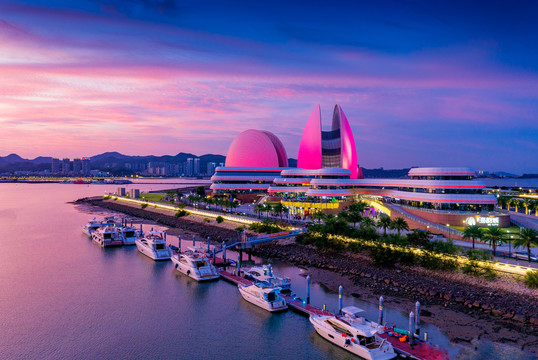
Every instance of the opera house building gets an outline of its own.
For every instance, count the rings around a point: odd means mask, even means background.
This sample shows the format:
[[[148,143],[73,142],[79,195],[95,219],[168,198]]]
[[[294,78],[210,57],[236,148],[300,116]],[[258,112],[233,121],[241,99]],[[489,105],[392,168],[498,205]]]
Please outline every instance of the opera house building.
[[[411,168],[406,179],[365,179],[358,164],[355,141],[347,118],[339,104],[334,107],[331,130],[322,131],[320,108],[318,104],[306,124],[300,143],[296,168],[288,167],[288,158],[282,142],[273,134],[267,131],[247,130],[238,135],[229,147],[224,167],[218,167],[212,179],[211,191],[216,194],[228,194],[243,202],[270,201],[282,202],[291,214],[307,216],[317,211],[337,213],[359,198],[367,202],[377,210],[390,214],[390,209],[397,209],[399,215],[406,214],[407,220],[419,227],[422,221],[451,226],[460,226],[473,223],[482,226],[510,226],[509,216],[495,211],[497,200],[496,196],[486,193],[484,183],[476,179],[474,171],[469,168]]]

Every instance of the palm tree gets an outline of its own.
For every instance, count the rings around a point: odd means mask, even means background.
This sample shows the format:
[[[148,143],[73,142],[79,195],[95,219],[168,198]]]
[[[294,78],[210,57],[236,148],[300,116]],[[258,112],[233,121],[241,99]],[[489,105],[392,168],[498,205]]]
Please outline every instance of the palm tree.
[[[521,205],[521,203],[519,199],[513,199],[513,204],[515,208],[515,212],[518,212],[518,207],[522,206]]]
[[[320,210],[316,210],[311,216],[312,220],[319,220],[319,222],[320,224],[322,219],[323,220],[325,216],[325,214]]]
[[[386,236],[386,231],[391,225],[391,220],[389,216],[385,215],[384,215],[380,217],[377,222],[377,226],[378,228],[382,228],[384,231],[383,235]]]
[[[530,208],[532,204],[532,200],[530,199],[524,199],[522,203],[523,207],[524,205],[525,210],[525,214],[528,214],[529,212],[529,206]]]
[[[510,211],[510,207],[513,203],[514,202],[513,198],[507,198],[506,202],[507,206],[507,210]]]
[[[256,203],[254,207],[254,211],[258,213],[258,218],[260,218],[260,213],[264,211],[265,208],[263,204],[259,203]]]
[[[280,202],[273,206],[273,211],[280,215],[281,223],[282,221],[283,212],[285,211],[285,208],[281,201]]]
[[[350,205],[349,206],[349,211],[352,212],[357,212],[361,214],[362,215],[368,206],[365,202],[361,201],[357,201],[359,202],[355,202]]]
[[[361,220],[361,225],[360,223],[361,228],[371,228],[375,227],[375,223],[374,220],[368,217],[366,217]]]
[[[538,246],[538,231],[530,228],[521,229],[519,238],[514,239],[514,246],[517,247],[523,247],[523,246],[527,248],[528,260],[530,263],[531,259],[531,252],[530,250],[531,246]]]
[[[269,213],[272,211],[273,207],[269,204],[265,204],[264,206],[264,210],[266,214],[266,217],[269,217]]]
[[[472,241],[472,249],[475,249],[475,241],[476,239],[480,239],[482,236],[482,232],[480,227],[476,225],[465,227],[462,238],[465,239],[471,239]]]
[[[400,236],[401,230],[409,230],[409,227],[405,219],[401,217],[397,217],[397,218],[391,221],[390,228],[392,229],[396,229],[398,233],[398,236]]]
[[[498,202],[500,209],[503,209],[506,205],[507,207],[508,197],[504,196],[500,196],[498,200]]]
[[[488,244],[493,247],[493,253],[495,257],[496,251],[496,247],[502,243],[502,236],[503,234],[501,230],[497,227],[492,227],[487,230],[485,234],[485,238]]]
[[[534,210],[535,212],[535,216],[538,216],[538,200],[534,200],[531,205],[531,210]]]
[[[356,227],[356,223],[361,221],[362,217],[361,212],[357,211],[352,211],[348,213],[347,217],[347,221],[352,222],[353,222],[353,226],[354,228]]]

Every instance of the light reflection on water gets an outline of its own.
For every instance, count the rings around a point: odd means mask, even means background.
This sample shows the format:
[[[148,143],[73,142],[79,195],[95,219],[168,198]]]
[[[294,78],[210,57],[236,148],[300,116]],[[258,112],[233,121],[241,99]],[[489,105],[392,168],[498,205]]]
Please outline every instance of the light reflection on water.
[[[242,300],[236,287],[223,281],[199,283],[176,272],[170,262],[155,262],[137,252],[135,247],[102,249],[92,243],[81,231],[81,227],[89,218],[106,215],[106,211],[66,203],[78,198],[102,194],[116,189],[117,185],[19,184],[0,184],[0,329],[0,357],[7,359],[60,359],[64,358],[103,359],[189,358],[274,359],[355,359],[353,355],[328,343],[315,333],[307,318],[291,311],[279,314],[270,314]],[[510,347],[479,342],[477,355],[471,355],[468,359],[502,359],[508,353],[512,359],[528,359]],[[305,297],[305,280],[299,268],[277,263],[273,267],[278,273],[292,278],[295,294]],[[326,292],[320,285],[312,284],[312,301],[316,305],[326,304],[333,311],[337,306],[337,294]],[[377,306],[346,295],[344,304],[358,306],[365,309],[369,318],[377,319]],[[448,347],[448,340],[436,327],[425,324],[421,328],[438,342]],[[387,308],[387,319],[398,324],[407,325],[406,315]],[[166,189],[169,185],[134,185],[145,190]]]

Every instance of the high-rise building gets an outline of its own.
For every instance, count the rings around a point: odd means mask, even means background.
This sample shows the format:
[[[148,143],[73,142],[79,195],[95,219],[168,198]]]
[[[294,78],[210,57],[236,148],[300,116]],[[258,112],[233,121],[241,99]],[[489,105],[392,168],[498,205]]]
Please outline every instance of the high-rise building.
[[[208,162],[207,165],[206,175],[208,176],[212,176],[215,172],[215,171],[217,164],[214,162]]]
[[[51,163],[51,173],[54,174],[59,174],[61,171],[60,164],[60,160],[57,158],[52,158]]]
[[[89,175],[90,173],[90,158],[84,158],[86,157],[82,158],[82,170],[81,168],[82,175]]]
[[[66,158],[65,157],[62,161],[62,173],[65,174],[69,174],[71,170],[71,163],[70,159]]]
[[[81,175],[82,173],[82,160],[78,158],[75,158],[73,161],[73,173],[76,175]]]
[[[195,158],[194,160],[193,167],[193,175],[195,176],[199,176],[200,174],[200,160],[199,158]]]
[[[186,162],[186,170],[185,172],[186,176],[193,176],[194,168],[194,159],[192,158],[188,158]]]

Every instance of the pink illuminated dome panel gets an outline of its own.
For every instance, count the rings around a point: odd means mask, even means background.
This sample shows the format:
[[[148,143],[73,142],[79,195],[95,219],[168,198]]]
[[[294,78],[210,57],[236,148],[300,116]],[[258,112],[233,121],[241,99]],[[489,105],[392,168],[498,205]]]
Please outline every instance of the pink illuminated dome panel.
[[[225,167],[288,167],[288,162],[287,155],[284,147],[280,140],[273,134],[267,131],[262,131],[251,129],[239,134],[234,140],[228,150],[225,163]]]

